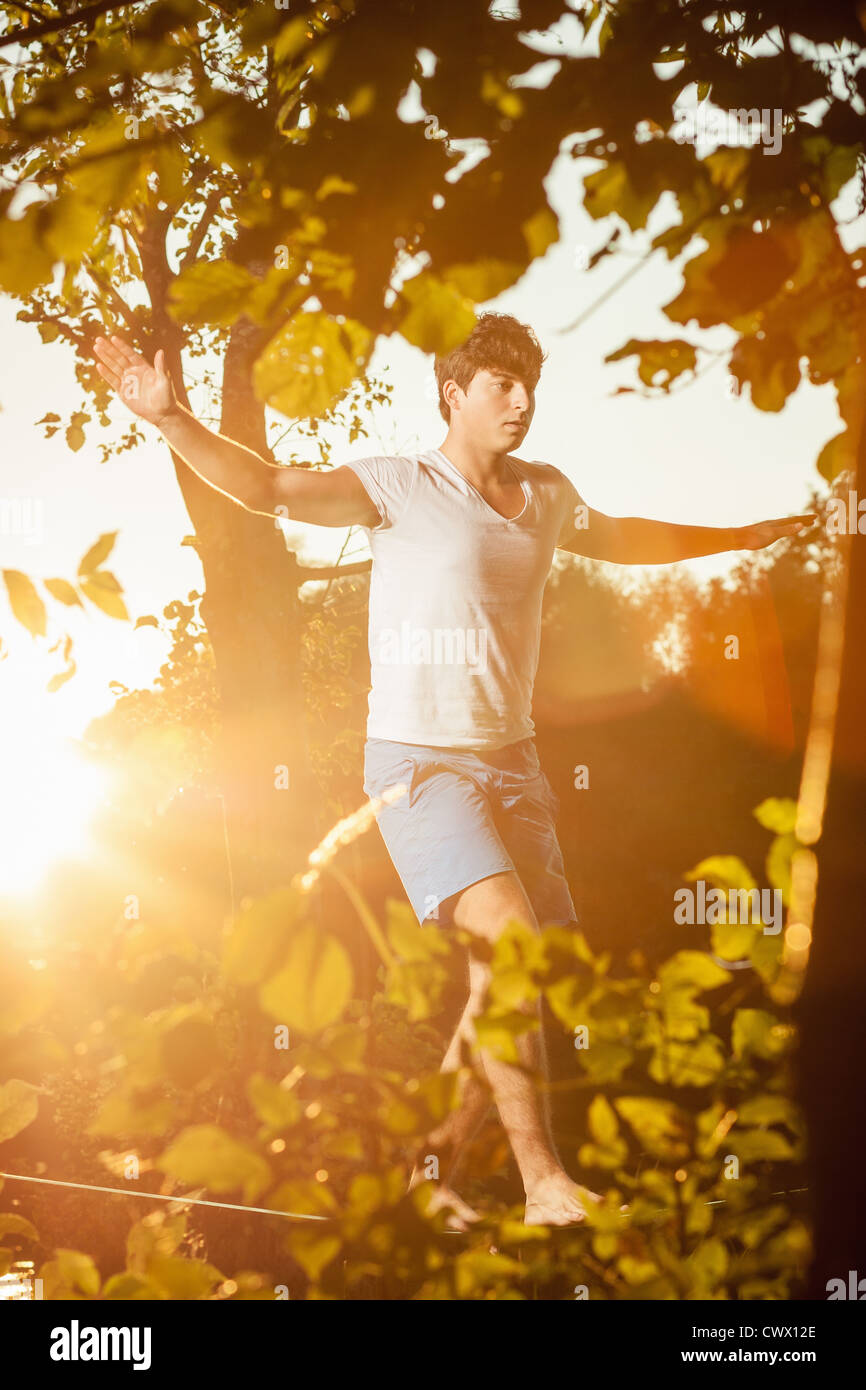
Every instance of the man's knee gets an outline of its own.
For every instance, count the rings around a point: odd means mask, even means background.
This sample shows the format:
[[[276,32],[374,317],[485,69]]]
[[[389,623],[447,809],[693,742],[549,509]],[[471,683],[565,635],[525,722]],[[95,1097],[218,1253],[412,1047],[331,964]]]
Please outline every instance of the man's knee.
[[[492,940],[499,936],[509,920],[516,919],[537,930],[538,924],[525,890],[516,872],[510,870],[487,877],[469,886],[457,897],[453,911],[454,924],[482,937]]]

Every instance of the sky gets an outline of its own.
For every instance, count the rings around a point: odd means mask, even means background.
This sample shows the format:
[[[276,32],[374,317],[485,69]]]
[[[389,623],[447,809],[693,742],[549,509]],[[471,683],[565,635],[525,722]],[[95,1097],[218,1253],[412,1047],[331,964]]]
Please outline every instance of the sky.
[[[600,162],[560,155],[547,179],[548,199],[560,218],[560,239],[513,287],[486,306],[531,324],[548,356],[536,394],[535,416],[520,456],[552,463],[569,476],[591,507],[615,515],[636,515],[719,527],[804,511],[817,476],[813,464],[822,444],[840,428],[833,389],[803,383],[779,414],[765,414],[731,393],[724,361],[667,397],[613,396],[617,386],[636,384],[636,359],[605,365],[603,357],[629,339],[684,336],[718,350],[734,340],[726,330],[700,334],[670,322],[661,310],[683,285],[680,265],[655,252],[639,271],[576,328],[570,328],[632,265],[661,227],[676,219],[673,202],[659,204],[646,230],[620,237],[624,254],[607,258],[591,272],[582,267],[609,235],[616,219],[594,222],[582,208],[582,179]],[[108,566],[121,581],[130,615],[159,614],[168,602],[204,585],[196,551],[180,543],[192,530],[166,449],[154,427],[144,426],[147,442],[102,464],[97,444],[111,437],[94,424],[77,454],[67,450],[61,433],[46,441],[35,422],[49,410],[66,417],[83,402],[74,377],[71,347],[42,343],[33,326],[16,322],[17,302],[1,297],[0,328],[5,348],[0,390],[0,501],[21,500],[37,510],[39,534],[0,534],[3,567],[22,570],[34,578],[74,577],[81,556],[102,532],[119,532]],[[7,731],[21,726],[77,737],[90,718],[112,707],[111,681],[131,687],[150,685],[169,647],[162,633],[111,619],[89,606],[85,612],[49,604],[50,637],[36,641],[12,619],[0,587],[0,628],[7,660],[0,662],[0,715]],[[392,407],[373,416],[371,436],[353,443],[331,430],[334,465],[369,454],[409,452],[441,445],[447,429],[437,409],[432,359],[394,334],[379,341],[369,370],[393,383]],[[337,558],[345,532],[296,524],[286,529],[287,540],[305,564],[326,564]],[[45,648],[66,629],[74,639],[78,673],[56,693],[45,694],[45,683],[63,664]],[[698,578],[729,569],[736,557],[728,554],[685,563]],[[864,229],[861,217],[843,229],[846,246],[860,245]],[[112,413],[117,436],[132,418],[118,402]],[[362,533],[355,533],[352,559],[367,553]],[[300,440],[290,436],[281,447],[300,451]]]

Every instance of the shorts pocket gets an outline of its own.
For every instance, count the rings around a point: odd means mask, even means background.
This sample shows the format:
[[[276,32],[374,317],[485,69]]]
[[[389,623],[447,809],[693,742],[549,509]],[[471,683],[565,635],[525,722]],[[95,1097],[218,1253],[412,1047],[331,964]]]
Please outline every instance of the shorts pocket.
[[[409,804],[413,787],[415,772],[415,764],[413,758],[405,756],[384,761],[377,757],[365,756],[365,771],[363,790],[370,799],[380,797],[385,790],[400,783],[406,784],[408,792],[391,804],[395,806],[405,806]]]

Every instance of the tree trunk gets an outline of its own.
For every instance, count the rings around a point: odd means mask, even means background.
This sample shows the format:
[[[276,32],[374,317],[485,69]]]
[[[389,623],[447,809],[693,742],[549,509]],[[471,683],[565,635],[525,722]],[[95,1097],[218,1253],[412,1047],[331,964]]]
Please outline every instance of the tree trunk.
[[[222,716],[220,766],[228,833],[234,910],[248,897],[258,896],[290,881],[321,833],[320,797],[311,771],[301,673],[302,613],[298,591],[301,575],[276,520],[251,513],[206,484],[175,455],[177,478],[194,528],[207,590],[200,607],[214,650]],[[233,327],[224,365],[220,431],[268,458],[264,410],[253,394],[250,367],[259,347],[259,328],[242,319]],[[179,350],[166,353],[176,381],[180,380]]]
[[[810,1203],[814,1225],[814,1255],[805,1298],[827,1300],[829,1279],[842,1279],[847,1287],[850,1270],[857,1270],[857,1279],[866,1277],[866,1171],[862,1159],[866,1128],[866,1090],[863,1073],[866,1056],[866,855],[863,848],[866,823],[866,658],[861,635],[866,604],[866,538],[854,534],[851,539],[844,636],[834,740],[822,834],[817,846],[818,874],[812,945],[804,988],[794,1010],[799,1029],[798,1067],[801,1098],[808,1126]],[[866,497],[866,433],[859,431],[856,496]]]

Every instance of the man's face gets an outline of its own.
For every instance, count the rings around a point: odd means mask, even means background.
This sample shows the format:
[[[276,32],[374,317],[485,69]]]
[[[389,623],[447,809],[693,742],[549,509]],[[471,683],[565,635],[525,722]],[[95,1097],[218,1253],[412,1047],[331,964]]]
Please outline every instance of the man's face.
[[[507,453],[517,448],[526,436],[535,408],[535,395],[519,378],[503,370],[479,369],[473,377],[465,394],[456,387],[452,404],[452,425],[459,421],[458,428],[475,442],[481,443],[495,451]]]

